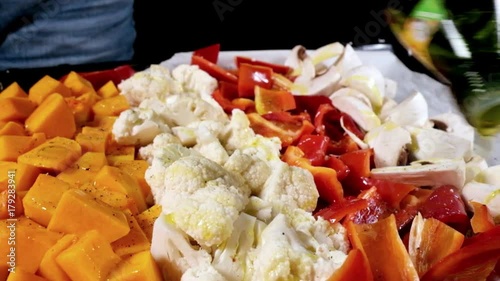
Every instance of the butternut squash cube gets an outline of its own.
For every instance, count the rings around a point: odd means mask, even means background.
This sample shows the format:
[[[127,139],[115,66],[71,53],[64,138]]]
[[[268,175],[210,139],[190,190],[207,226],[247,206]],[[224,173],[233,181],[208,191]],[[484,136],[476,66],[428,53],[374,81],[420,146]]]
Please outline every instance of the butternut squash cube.
[[[10,258],[8,255],[11,251],[12,244],[9,245],[8,241],[12,241],[14,238],[10,238],[10,229],[15,228],[15,242],[16,270],[21,269],[29,273],[34,274],[37,270],[41,261],[47,250],[53,246],[63,235],[60,233],[50,231],[33,221],[23,216],[14,222],[5,220],[0,220],[0,241],[5,242],[0,244],[0,264],[7,264]]]
[[[46,98],[52,94],[57,93],[64,97],[68,97],[72,94],[71,90],[62,83],[48,75],[46,75],[39,80],[30,88],[28,93],[29,99],[38,105],[42,103]]]
[[[5,98],[13,97],[28,98],[28,97],[27,93],[23,90],[17,82],[13,82],[6,88],[1,92],[0,93],[0,99]]]
[[[17,135],[21,136],[26,135],[24,128],[25,127],[18,122],[10,121],[5,124],[6,125],[1,126],[0,131],[0,135]]]
[[[109,133],[105,132],[93,133],[82,133],[84,132],[77,134],[75,140],[81,145],[83,152],[100,152],[104,153],[106,150],[107,145],[109,141]]]
[[[35,148],[23,154],[18,157],[18,162],[34,166],[46,170],[56,172],[60,172],[64,170],[76,161],[82,154],[80,145],[74,140],[62,137],[56,137],[47,141]]]
[[[27,191],[34,183],[41,172],[41,170],[37,167],[32,166],[24,163],[17,163],[16,178],[15,176],[16,184],[16,190],[19,191]]]
[[[121,260],[113,251],[108,241],[96,230],[90,230],[82,235],[78,240],[78,241],[61,252],[56,258],[57,263],[72,280],[105,280],[111,271]]]
[[[8,182],[10,178],[10,173],[14,173],[18,174],[14,171],[17,169],[17,164],[16,162],[6,161],[0,161],[0,191],[6,190],[8,186]]]
[[[121,95],[116,96],[112,97],[100,100],[101,101],[96,102],[92,108],[95,115],[98,116],[118,116],[122,112],[130,108],[130,106],[125,96]]]
[[[104,166],[107,165],[106,157],[103,152],[86,152],[72,165],[57,175],[57,178],[66,182],[70,184],[75,187],[79,186],[88,182],[93,182],[93,180],[98,171]]]
[[[71,109],[60,94],[53,94],[46,98],[33,112],[26,120],[25,124],[27,131],[31,133],[40,132],[44,132],[49,139],[57,136],[61,137],[72,138],[76,131],[76,123]]]
[[[112,80],[110,80],[100,88],[98,89],[97,94],[103,98],[110,98],[119,95],[119,91],[115,84]]]
[[[94,118],[93,122],[90,123],[89,126],[107,131],[107,132],[111,132],[113,125],[117,118],[117,116],[94,116]]]
[[[130,210],[134,215],[138,213],[137,205],[134,200],[126,194],[122,192],[115,191],[95,186],[92,182],[88,182],[76,187],[86,192],[96,200],[102,201],[102,202],[115,209],[123,211]]]
[[[7,279],[7,281],[49,281],[49,279],[44,278],[32,273],[27,272],[21,269],[16,269],[15,271],[10,273]]]
[[[54,177],[46,174],[40,174],[34,184],[28,191],[23,200],[23,204],[26,216],[43,226],[47,227],[56,210],[56,208],[63,194],[72,187],[69,184]]]
[[[0,106],[0,121],[19,121],[24,122],[34,111],[37,105],[37,104],[26,98],[14,97],[10,97],[1,99]]]
[[[75,119],[76,125],[81,126],[92,119],[92,113],[91,108],[96,101],[98,95],[94,92],[89,92],[76,97],[74,96],[65,98],[65,100],[72,112]]]
[[[150,242],[152,241],[153,226],[157,218],[161,215],[162,209],[161,205],[157,204],[151,207],[143,212],[135,216],[136,220]]]
[[[81,75],[74,71],[72,71],[64,78],[63,83],[67,88],[69,88],[74,96],[80,96],[86,93],[95,91],[91,83],[86,79],[81,76]]]
[[[46,139],[44,133],[36,133],[31,136],[18,136],[12,135],[0,136],[0,161],[16,161],[19,156],[29,151],[43,143]]]
[[[133,177],[118,168],[111,166],[106,165],[98,173],[95,178],[95,182],[96,186],[116,191],[125,193],[133,199],[137,205],[139,213],[147,209],[147,205],[139,185]]]
[[[121,257],[131,255],[143,251],[148,251],[151,245],[149,241],[142,230],[134,217],[130,211],[125,211],[129,225],[130,231],[127,235],[110,244],[111,245],[115,253]]]
[[[82,190],[76,189],[70,189],[63,194],[47,228],[52,231],[67,233],[83,234],[89,230],[97,230],[104,239],[109,242],[115,241],[128,234],[130,230],[125,214],[121,211],[115,209],[94,198]]]
[[[141,188],[144,197],[148,202],[148,198],[152,197],[151,189],[149,185],[145,179],[145,173],[149,166],[148,162],[144,160],[133,160],[129,161],[118,161],[114,163],[114,166],[125,172],[127,174],[131,175],[138,183]]]
[[[56,259],[59,254],[77,242],[78,236],[74,234],[66,234],[54,245],[46,252],[42,259],[37,273],[41,276],[53,281],[72,281],[69,277],[56,262]]]
[[[115,163],[125,161],[131,161],[135,159],[135,153],[136,149],[135,146],[131,145],[125,146],[114,143],[110,145],[109,145],[106,151],[107,159],[109,164],[111,165],[115,165]]]
[[[119,263],[108,276],[108,281],[141,281],[145,280],[152,281],[161,281],[163,280],[161,272],[158,266],[149,251],[143,251],[135,254]]]
[[[22,201],[18,192],[6,189],[0,192],[0,219],[13,219],[22,216],[24,212]]]

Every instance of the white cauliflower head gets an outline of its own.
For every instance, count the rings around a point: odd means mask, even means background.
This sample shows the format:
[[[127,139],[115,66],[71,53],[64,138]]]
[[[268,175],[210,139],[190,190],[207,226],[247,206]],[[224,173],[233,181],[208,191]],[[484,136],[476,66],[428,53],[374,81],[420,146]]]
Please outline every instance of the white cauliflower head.
[[[166,108],[165,113],[168,117],[168,119],[173,121],[176,126],[186,126],[191,123],[196,121],[211,120],[219,120],[223,121],[229,119],[222,109],[214,106],[196,95],[186,93],[181,95],[174,95],[170,96],[165,99],[165,106]]]
[[[167,95],[178,93],[182,93],[183,90],[181,84],[173,79],[168,69],[159,65],[153,64],[148,69],[136,73],[131,77],[121,82],[118,86],[122,96],[123,94],[131,106],[138,106],[144,99],[153,98],[163,101]]]

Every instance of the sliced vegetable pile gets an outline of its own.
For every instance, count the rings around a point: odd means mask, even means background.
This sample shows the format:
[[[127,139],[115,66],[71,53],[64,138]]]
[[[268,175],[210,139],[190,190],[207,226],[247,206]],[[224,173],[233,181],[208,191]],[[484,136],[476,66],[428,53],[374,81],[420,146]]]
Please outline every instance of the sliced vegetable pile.
[[[301,167],[311,172],[320,195],[320,201],[314,215],[335,222],[340,222],[347,228],[352,246],[349,257],[340,272],[348,280],[354,280],[355,273],[347,262],[355,259],[366,268],[360,271],[368,276],[358,280],[456,280],[493,280],[497,275],[495,267],[500,257],[499,243],[479,242],[483,239],[497,239],[498,227],[495,222],[498,215],[497,192],[500,188],[499,166],[489,167],[481,157],[473,152],[474,131],[461,116],[451,113],[428,117],[426,101],[421,93],[415,92],[400,102],[395,102],[397,85],[372,66],[364,65],[350,46],[333,43],[310,53],[302,46],[296,46],[282,66],[246,57],[234,57],[235,69],[217,65],[218,44],[194,52],[191,63],[215,77],[220,84],[212,95],[229,115],[235,108],[245,112],[254,131],[264,136],[280,138],[282,146],[281,159],[291,165]]]
[[[80,74],[72,72],[60,80],[46,75],[25,92],[16,82],[0,93],[0,254],[0,280],[162,280],[161,274],[150,252],[153,223],[162,210],[158,204],[153,206],[150,187],[143,178],[149,163],[135,158],[136,146],[119,145],[112,136],[113,124],[121,112],[130,108],[125,97],[119,94],[116,84],[134,72],[125,66],[112,71]]]

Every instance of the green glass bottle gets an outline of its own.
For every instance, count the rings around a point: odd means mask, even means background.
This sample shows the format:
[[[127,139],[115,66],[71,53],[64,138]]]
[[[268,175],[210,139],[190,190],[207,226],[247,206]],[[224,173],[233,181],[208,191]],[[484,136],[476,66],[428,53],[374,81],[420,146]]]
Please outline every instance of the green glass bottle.
[[[500,130],[500,50],[499,46],[500,36],[497,19],[500,15],[500,9],[495,4],[496,0],[462,1],[446,0],[445,5],[448,12],[448,18],[440,21],[439,28],[430,43],[428,51],[434,66],[448,81],[442,82],[450,82],[451,88],[467,120],[477,129],[480,134],[487,136],[498,134]]]

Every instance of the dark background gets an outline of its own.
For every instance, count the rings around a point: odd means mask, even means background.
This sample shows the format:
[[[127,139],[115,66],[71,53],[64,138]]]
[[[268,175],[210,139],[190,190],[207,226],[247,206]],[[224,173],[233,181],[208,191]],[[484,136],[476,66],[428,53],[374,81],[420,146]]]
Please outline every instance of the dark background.
[[[95,64],[71,65],[34,69],[16,69],[0,72],[0,90],[15,81],[27,89],[46,74],[56,78],[61,77],[71,71],[84,72],[109,69],[125,64],[132,65],[137,71],[168,59],[176,52],[190,51],[219,42],[222,51],[239,50],[290,49],[299,44],[309,49],[314,49],[333,42],[350,43],[356,46],[378,43],[384,40],[388,43],[395,43],[384,16],[384,11],[388,6],[408,12],[418,0],[352,0],[336,1],[302,0],[296,2],[280,0],[198,0],[170,1],[136,0],[134,6],[134,16],[137,35],[134,46],[135,54],[131,61],[109,62]],[[418,71],[425,72],[422,66],[409,56],[407,51],[395,44],[394,51],[409,68]]]
[[[298,1],[294,2],[278,0],[273,1],[255,0],[195,0],[178,1],[170,8],[159,7],[158,1],[141,0],[136,2],[135,13],[137,34],[135,60],[140,63],[159,62],[169,58],[175,52],[188,51],[214,43],[220,43],[222,50],[290,49],[299,44],[311,49],[337,41],[344,43],[352,42],[356,45],[374,43],[386,37],[386,26],[383,21],[383,10],[389,5],[402,7],[411,4],[412,0],[392,0],[388,1],[372,0],[321,1],[317,0]]]

